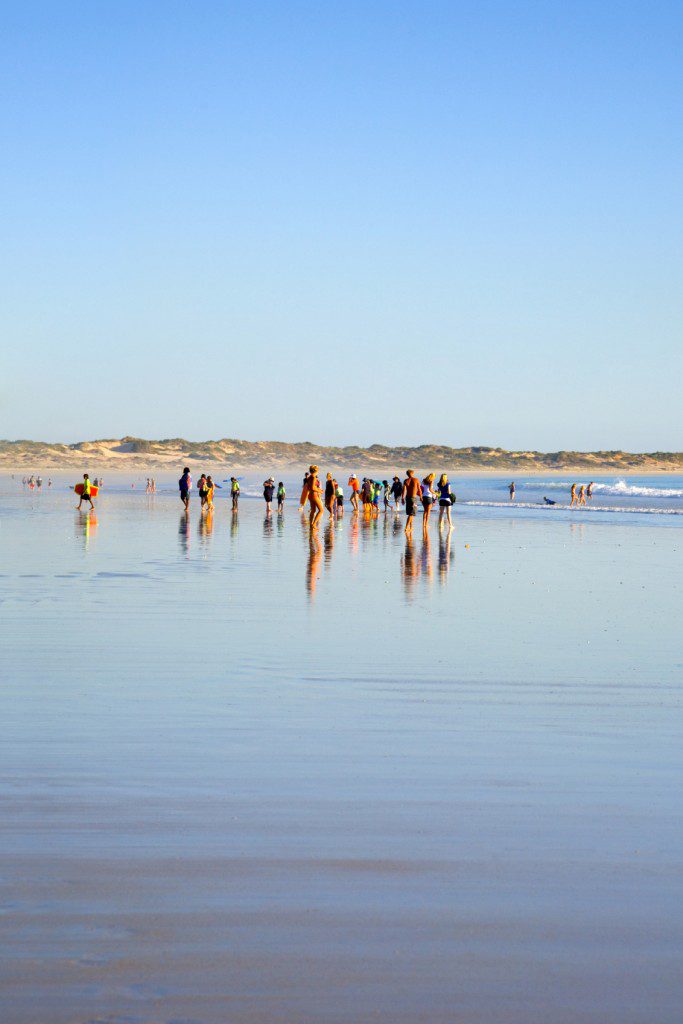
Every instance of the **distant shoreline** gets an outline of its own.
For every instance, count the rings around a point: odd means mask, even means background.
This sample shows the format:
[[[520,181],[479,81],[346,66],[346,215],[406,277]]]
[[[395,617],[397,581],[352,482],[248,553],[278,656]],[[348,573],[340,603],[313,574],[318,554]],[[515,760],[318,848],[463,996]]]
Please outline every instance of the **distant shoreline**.
[[[618,473],[624,475],[666,473],[683,473],[683,452],[632,453],[621,451],[576,452],[568,451],[545,453],[533,451],[513,452],[498,448],[482,447],[454,448],[442,445],[423,445],[416,447],[373,445],[368,448],[323,446],[311,443],[253,442],[230,439],[198,442],[177,438],[154,441],[129,437],[81,442],[72,445],[27,441],[0,441],[0,469],[6,472],[66,471],[87,468],[89,472],[174,471],[186,464],[194,469],[214,466],[242,472],[276,468],[298,470],[312,462],[329,469],[368,472],[435,469],[459,474],[504,475]]]

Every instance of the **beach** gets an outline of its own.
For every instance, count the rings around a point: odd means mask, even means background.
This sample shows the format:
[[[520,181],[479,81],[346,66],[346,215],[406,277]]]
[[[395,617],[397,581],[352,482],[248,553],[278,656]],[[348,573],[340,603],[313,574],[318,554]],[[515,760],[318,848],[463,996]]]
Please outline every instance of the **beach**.
[[[406,542],[401,516],[323,522],[313,538],[297,511],[297,478],[290,478],[285,516],[265,517],[258,474],[246,481],[237,518],[222,490],[210,523],[194,498],[186,518],[172,477],[152,496],[136,478],[106,481],[94,515],[77,513],[64,477],[33,495],[5,475],[0,482],[3,617],[0,773],[3,837],[0,849],[0,1017],[9,1024],[341,1024],[346,1022],[529,1024],[677,1024],[680,1018],[683,872],[680,630],[681,478],[606,483],[590,513],[540,508],[543,490],[521,483],[518,508],[504,507],[503,483],[455,480],[454,528]]]

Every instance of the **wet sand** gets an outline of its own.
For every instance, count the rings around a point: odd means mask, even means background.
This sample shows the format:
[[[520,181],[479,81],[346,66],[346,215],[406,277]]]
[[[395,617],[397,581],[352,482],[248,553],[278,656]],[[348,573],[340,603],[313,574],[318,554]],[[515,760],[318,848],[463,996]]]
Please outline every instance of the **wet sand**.
[[[0,1017],[9,1024],[191,1024],[317,1024],[331,1022],[538,1024],[678,1024],[683,997],[682,977],[681,677],[678,638],[680,535],[674,528],[504,521],[479,511],[460,515],[447,555],[435,531],[426,549],[418,534],[412,554],[392,525],[321,531],[316,555],[293,509],[283,523],[265,524],[260,506],[244,507],[237,528],[224,508],[208,534],[195,512],[185,533],[174,501],[114,496],[101,504],[96,527],[60,507],[58,494],[30,516],[10,508],[2,522],[3,598],[0,894]]]

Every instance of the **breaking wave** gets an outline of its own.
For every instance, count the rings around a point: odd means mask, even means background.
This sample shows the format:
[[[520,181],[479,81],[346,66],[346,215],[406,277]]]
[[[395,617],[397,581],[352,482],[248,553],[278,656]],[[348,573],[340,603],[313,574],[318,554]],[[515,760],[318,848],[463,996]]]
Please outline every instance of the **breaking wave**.
[[[607,495],[620,496],[642,496],[671,498],[683,497],[683,489],[647,487],[629,484],[622,478],[613,483],[594,483],[593,492]],[[524,482],[524,489],[560,489],[570,491],[573,481],[568,482],[560,481],[542,481],[535,480]]]
[[[589,505],[573,508],[568,504],[545,505],[540,503],[500,501],[463,500],[457,502],[457,506],[501,507],[510,510],[517,508],[540,509],[547,511],[569,510],[578,515],[610,512],[614,513],[664,515],[683,515],[683,509],[644,507],[634,507],[595,505]]]

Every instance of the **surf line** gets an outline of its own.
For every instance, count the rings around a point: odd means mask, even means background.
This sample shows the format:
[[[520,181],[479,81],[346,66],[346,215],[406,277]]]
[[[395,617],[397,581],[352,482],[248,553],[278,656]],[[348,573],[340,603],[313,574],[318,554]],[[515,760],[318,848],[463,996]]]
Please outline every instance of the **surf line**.
[[[537,503],[480,501],[474,500],[463,500],[456,502],[458,506],[498,507],[512,510],[520,508],[549,511],[556,511],[563,510],[575,512],[581,515],[585,513],[598,513],[602,512],[636,514],[667,515],[683,515],[683,510],[640,507],[636,508],[627,508],[619,506],[604,506],[588,505],[578,508],[565,504],[548,505]]]

